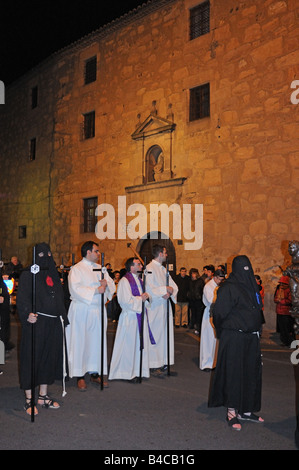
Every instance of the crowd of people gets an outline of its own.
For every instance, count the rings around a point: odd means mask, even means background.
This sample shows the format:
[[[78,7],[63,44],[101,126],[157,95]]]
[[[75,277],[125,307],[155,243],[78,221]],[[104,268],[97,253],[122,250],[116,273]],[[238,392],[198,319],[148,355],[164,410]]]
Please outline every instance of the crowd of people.
[[[261,406],[261,368],[260,335],[264,321],[264,291],[260,277],[254,274],[250,261],[246,256],[235,256],[232,265],[232,271],[228,276],[224,265],[206,265],[201,275],[196,267],[188,270],[182,266],[178,275],[171,275],[164,266],[167,256],[167,248],[158,244],[153,247],[153,259],[147,266],[143,266],[139,257],[129,258],[121,271],[112,271],[111,265],[101,266],[99,245],[93,241],[87,241],[81,247],[82,260],[70,268],[67,281],[62,282],[49,246],[44,243],[35,245],[37,272],[32,273],[30,267],[24,269],[16,258],[1,277],[0,295],[1,339],[9,350],[9,327],[6,323],[10,300],[4,278],[18,278],[17,310],[22,326],[20,353],[20,386],[25,394],[25,412],[38,415],[37,405],[55,410],[61,406],[48,395],[48,386],[61,379],[63,385],[63,395],[66,395],[65,380],[76,377],[78,390],[86,391],[88,387],[87,378],[92,382],[106,388],[112,380],[126,380],[134,383],[153,376],[164,378],[174,363],[174,328],[189,328],[200,337],[199,364],[200,369],[207,372],[214,371],[211,378],[211,391],[208,401],[209,406],[224,406],[227,410],[226,420],[232,429],[241,430],[241,420],[263,422],[262,418],[256,415]],[[283,275],[275,292],[274,299],[277,305],[277,319],[282,342],[289,347],[293,339],[288,278]],[[117,323],[110,365],[107,356],[107,319]],[[33,403],[32,391],[38,387],[38,401]],[[31,280],[35,276],[36,289]]]

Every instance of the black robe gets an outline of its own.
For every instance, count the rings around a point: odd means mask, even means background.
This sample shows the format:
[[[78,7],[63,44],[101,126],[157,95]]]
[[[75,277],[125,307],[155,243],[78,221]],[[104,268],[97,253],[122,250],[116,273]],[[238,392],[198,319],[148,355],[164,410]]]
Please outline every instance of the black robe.
[[[258,287],[254,278],[250,262],[247,257],[236,257],[241,261],[249,264],[250,269],[246,273],[239,271],[245,267],[233,267],[233,271],[229,278],[218,289],[216,302],[213,307],[213,321],[219,342],[216,370],[212,378],[209,407],[222,406],[233,408],[242,413],[247,412],[256,412],[260,410],[261,404],[262,368],[259,333],[261,326],[261,320],[260,309],[261,301],[258,291]]]
[[[62,380],[64,371],[66,352],[63,330],[68,323],[64,302],[64,295],[63,290],[57,270],[52,256],[48,256],[49,247],[45,244],[41,244],[36,246],[36,263],[41,267],[40,271],[36,276],[36,311],[47,315],[38,314],[37,322],[33,325],[27,321],[29,313],[32,313],[32,275],[29,268],[23,271],[20,277],[17,296],[17,308],[22,327],[21,345],[20,352],[20,385],[21,389],[28,390],[32,388],[31,377],[32,353],[32,330],[35,329],[35,374],[35,385],[45,384],[50,385],[56,380]],[[39,258],[38,252],[44,252],[43,259]],[[64,320],[64,326],[62,325],[61,318]]]
[[[3,279],[1,274],[0,276],[0,296],[4,298],[4,302],[0,304],[0,338],[4,343],[6,350],[8,345],[10,337],[10,296],[6,285]]]

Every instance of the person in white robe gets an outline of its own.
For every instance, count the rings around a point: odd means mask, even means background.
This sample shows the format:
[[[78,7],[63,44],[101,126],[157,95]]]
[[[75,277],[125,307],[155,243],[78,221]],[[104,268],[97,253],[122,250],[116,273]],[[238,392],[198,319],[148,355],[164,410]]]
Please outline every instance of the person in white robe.
[[[71,302],[68,314],[68,318],[70,323],[66,329],[66,337],[68,354],[69,372],[69,377],[78,377],[78,388],[85,391],[86,387],[84,376],[87,372],[93,374],[90,380],[100,384],[101,362],[101,310],[102,294],[104,294],[104,304],[106,304],[107,299],[111,299],[115,290],[115,284],[106,271],[102,280],[101,266],[97,263],[100,256],[97,243],[90,241],[83,244],[81,250],[82,260],[71,268],[68,279]],[[104,307],[104,324],[103,367],[103,375],[107,375],[107,340],[106,336],[107,322],[107,315],[105,305]]]
[[[139,380],[140,374],[140,360],[141,356],[140,351],[141,340],[140,336],[141,326],[141,314],[144,302],[144,312],[142,354],[142,366],[141,377],[147,378],[150,376],[148,351],[150,342],[153,338],[150,339],[150,333],[146,308],[148,305],[149,294],[143,291],[143,285],[138,273],[142,268],[140,261],[136,258],[129,258],[126,263],[127,274],[118,282],[117,297],[122,310],[119,319],[113,349],[108,380],[118,379],[127,380],[135,383]]]
[[[167,352],[168,348],[167,329],[167,302],[169,302],[169,314],[168,318],[169,324],[169,365],[174,365],[174,343],[173,320],[173,315],[170,301],[170,297],[175,304],[177,300],[178,287],[169,274],[169,284],[167,287],[166,272],[166,268],[161,264],[167,260],[167,252],[166,248],[160,245],[153,245],[153,255],[154,259],[147,265],[147,271],[149,272],[147,276],[147,292],[149,293],[151,301],[148,313],[150,326],[156,343],[155,345],[150,344],[149,351],[150,369],[159,369],[163,372],[168,365],[168,356]]]
[[[225,278],[224,272],[219,269],[216,270],[212,279],[205,284],[203,291],[203,298],[202,298],[205,308],[202,319],[200,343],[200,352],[199,363],[200,369],[208,372],[215,368],[216,362],[216,349],[217,341],[215,332],[210,315],[210,308],[213,302],[215,302],[217,289],[220,284]]]

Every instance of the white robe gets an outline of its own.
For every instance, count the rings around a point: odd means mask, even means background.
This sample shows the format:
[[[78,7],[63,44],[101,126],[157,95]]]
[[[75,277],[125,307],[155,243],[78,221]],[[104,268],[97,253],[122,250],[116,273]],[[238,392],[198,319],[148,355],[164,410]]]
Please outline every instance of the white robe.
[[[79,377],[84,376],[86,372],[96,372],[101,373],[101,309],[102,295],[98,293],[97,289],[100,285],[101,272],[94,272],[93,269],[101,269],[100,265],[91,262],[83,258],[81,261],[71,268],[68,279],[71,301],[68,317],[70,323],[66,328],[66,336],[69,366],[69,373],[70,377]],[[106,336],[107,324],[107,318],[106,309],[104,305],[104,347],[103,374],[107,375],[107,340]],[[113,281],[106,272],[103,276],[107,282],[107,286],[104,297],[104,302],[111,298],[115,290],[115,285]]]
[[[137,275],[133,275],[139,290],[141,296],[133,296],[129,281],[124,277],[118,282],[117,295],[118,301],[122,309],[119,319],[115,339],[110,367],[109,380],[118,379],[130,380],[140,375],[140,340],[138,322],[136,313],[141,313],[142,309],[142,288],[139,279]],[[145,314],[144,319],[144,328],[143,332],[144,340],[144,348],[142,354],[142,377],[149,377],[149,359],[148,352],[150,343],[147,317]],[[148,302],[144,304],[147,306]]]
[[[213,302],[217,286],[214,279],[209,280],[204,287],[203,294],[203,302],[205,306],[202,322],[201,328],[200,349],[200,360],[199,362],[201,371],[202,370],[207,368],[211,369],[215,367],[215,356],[216,344],[217,342],[214,328],[211,324],[210,313],[210,307]]]
[[[167,349],[167,325],[166,321],[167,313],[167,299],[161,298],[167,293],[166,284],[166,271],[165,267],[155,260],[152,260],[147,266],[148,273],[146,279],[146,290],[149,294],[151,298],[151,303],[148,310],[149,322],[156,344],[149,346],[149,354],[150,368],[158,368],[168,364]],[[174,342],[173,321],[173,317],[171,305],[169,300],[169,359],[170,365],[174,364]],[[178,288],[173,279],[169,275],[169,285],[174,289],[171,298],[176,304]]]

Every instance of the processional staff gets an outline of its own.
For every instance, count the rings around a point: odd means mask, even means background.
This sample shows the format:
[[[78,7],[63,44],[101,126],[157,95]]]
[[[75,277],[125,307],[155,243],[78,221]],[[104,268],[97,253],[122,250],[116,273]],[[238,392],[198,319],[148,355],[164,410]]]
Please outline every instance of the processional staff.
[[[0,364],[5,364],[5,346],[3,341],[1,339],[0,341]],[[0,276],[2,276],[2,269],[4,264],[2,258],[2,249],[0,249]],[[0,297],[2,294],[2,289],[0,286]],[[0,331],[2,327],[1,322],[1,317],[0,320]]]
[[[105,290],[101,295],[101,374],[100,372],[101,380],[101,390],[105,389],[104,388],[104,304],[105,300],[104,298]],[[99,269],[93,269],[94,272],[101,272],[101,280],[104,280],[104,274],[106,270],[106,268],[104,268],[104,253],[101,253],[101,268]]]
[[[144,339],[144,325],[145,305],[145,301],[142,301],[141,323],[140,330],[140,362],[139,379],[139,383],[142,383],[142,365],[143,359]],[[146,291],[146,275],[150,273],[146,270],[146,258],[145,256],[144,263],[142,259],[142,261],[143,267],[144,265],[143,276],[143,285],[142,289],[143,295]]]
[[[31,422],[34,422],[35,398],[35,323],[31,323],[31,328],[32,334],[31,349]],[[40,271],[40,266],[36,264],[36,245],[33,248],[33,260],[32,265],[30,269],[32,276],[32,313],[36,316],[36,276]]]
[[[167,313],[166,317],[167,327],[167,375],[170,376],[170,340],[169,321],[169,306],[170,300],[168,296],[167,301]],[[166,269],[166,286],[169,287],[169,263],[167,258]]]

